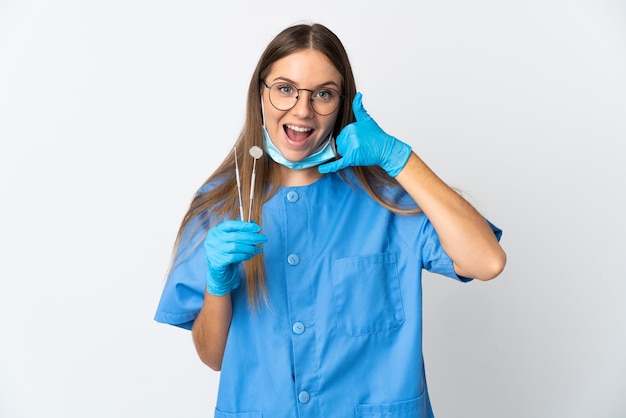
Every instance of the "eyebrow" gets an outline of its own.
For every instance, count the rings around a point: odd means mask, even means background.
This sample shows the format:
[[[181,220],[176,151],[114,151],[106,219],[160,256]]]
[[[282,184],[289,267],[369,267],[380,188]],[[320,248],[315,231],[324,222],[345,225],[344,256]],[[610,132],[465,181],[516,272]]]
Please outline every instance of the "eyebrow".
[[[337,89],[338,90],[342,89],[341,88],[338,84],[333,81],[327,81],[329,82],[322,83],[312,88],[314,90],[319,88],[328,87],[333,87]],[[281,76],[274,78],[271,84],[282,81],[285,82],[292,84],[298,87],[298,83],[286,77]]]

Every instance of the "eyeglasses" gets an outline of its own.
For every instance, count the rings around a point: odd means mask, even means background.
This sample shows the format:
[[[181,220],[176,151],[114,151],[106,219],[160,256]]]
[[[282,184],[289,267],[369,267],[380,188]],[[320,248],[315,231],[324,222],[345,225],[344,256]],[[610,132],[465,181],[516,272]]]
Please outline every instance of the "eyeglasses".
[[[270,86],[266,84],[264,80],[260,80],[269,91],[269,98],[270,102],[277,110],[284,111],[289,110],[295,106],[300,95],[300,91],[308,91],[310,94],[310,100],[313,111],[322,116],[330,115],[337,110],[343,97],[337,90],[328,87],[324,87],[313,90],[303,88],[299,89],[290,83],[280,81],[275,83]]]

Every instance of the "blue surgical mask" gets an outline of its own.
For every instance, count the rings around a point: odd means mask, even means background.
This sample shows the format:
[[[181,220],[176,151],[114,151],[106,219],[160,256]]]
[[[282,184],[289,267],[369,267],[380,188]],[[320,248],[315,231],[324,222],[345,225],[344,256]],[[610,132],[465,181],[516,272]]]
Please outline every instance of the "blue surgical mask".
[[[306,158],[300,161],[294,162],[287,160],[273,143],[265,127],[262,127],[265,141],[265,149],[268,155],[276,162],[291,169],[298,170],[314,167],[335,158],[336,154],[334,150],[333,138],[331,134],[328,139],[318,148],[318,150]]]
[[[331,160],[337,156],[335,149],[334,139],[331,133],[326,141],[323,142],[313,154],[302,160],[295,162],[286,159],[274,144],[271,139],[263,123],[263,127],[262,127],[264,138],[265,150],[272,160],[288,168],[296,170],[300,170],[314,167]],[[261,102],[262,111],[264,114],[263,102]],[[265,119],[263,114],[263,120]]]

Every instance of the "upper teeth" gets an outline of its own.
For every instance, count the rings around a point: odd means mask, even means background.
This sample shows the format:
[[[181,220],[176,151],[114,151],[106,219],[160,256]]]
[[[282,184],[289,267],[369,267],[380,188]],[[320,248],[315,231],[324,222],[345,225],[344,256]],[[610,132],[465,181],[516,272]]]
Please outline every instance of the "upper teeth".
[[[313,130],[310,128],[293,126],[291,125],[287,125],[287,128],[293,130],[297,132],[307,132]]]

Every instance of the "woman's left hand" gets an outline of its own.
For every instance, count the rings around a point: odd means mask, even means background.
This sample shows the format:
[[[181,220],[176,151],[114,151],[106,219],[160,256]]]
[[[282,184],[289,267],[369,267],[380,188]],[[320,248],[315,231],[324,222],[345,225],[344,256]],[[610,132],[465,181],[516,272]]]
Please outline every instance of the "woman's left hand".
[[[353,101],[352,107],[357,121],[348,125],[339,133],[336,140],[337,150],[342,158],[319,166],[317,170],[321,173],[334,172],[350,166],[372,166],[377,165],[381,167],[392,177],[396,177],[406,164],[411,154],[411,147],[396,138],[385,133],[369,115],[362,105],[362,93],[357,93]]]

